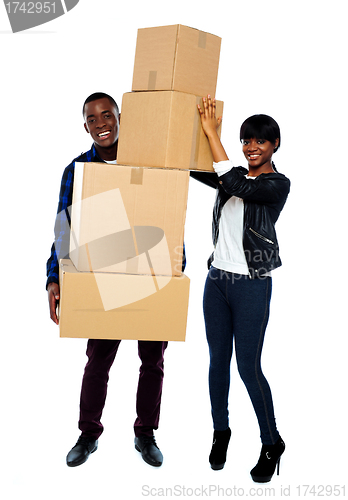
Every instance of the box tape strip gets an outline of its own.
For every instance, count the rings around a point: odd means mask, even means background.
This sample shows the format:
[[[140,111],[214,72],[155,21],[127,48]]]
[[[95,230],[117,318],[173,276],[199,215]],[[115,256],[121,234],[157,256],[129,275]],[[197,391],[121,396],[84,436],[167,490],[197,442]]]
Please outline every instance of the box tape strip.
[[[156,89],[157,71],[149,71],[148,86],[148,90],[154,90]]]
[[[141,185],[143,184],[143,168],[139,167],[132,167],[131,170],[131,175],[130,184]]]
[[[204,31],[199,31],[198,46],[203,49],[206,49],[207,33],[203,32]]]

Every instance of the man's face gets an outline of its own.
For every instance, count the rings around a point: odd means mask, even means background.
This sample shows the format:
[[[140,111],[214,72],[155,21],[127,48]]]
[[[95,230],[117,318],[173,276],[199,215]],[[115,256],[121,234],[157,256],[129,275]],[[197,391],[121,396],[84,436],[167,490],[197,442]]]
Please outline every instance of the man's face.
[[[118,138],[119,132],[119,120],[116,108],[108,98],[103,98],[90,102],[85,105],[84,116],[85,121],[84,126],[86,130],[92,137],[94,142],[101,148],[109,148],[114,145]]]

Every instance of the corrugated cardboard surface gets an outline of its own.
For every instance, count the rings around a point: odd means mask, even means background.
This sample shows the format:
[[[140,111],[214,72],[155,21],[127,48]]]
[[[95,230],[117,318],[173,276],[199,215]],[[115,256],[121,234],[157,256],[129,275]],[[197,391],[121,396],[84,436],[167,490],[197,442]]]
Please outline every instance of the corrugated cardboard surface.
[[[62,259],[60,263],[60,290],[59,319],[60,337],[111,339],[159,340],[185,341],[189,294],[189,278],[183,274],[179,277],[157,277],[138,275],[124,275],[115,273],[102,273],[78,272],[69,259]],[[117,305],[123,303],[125,304],[108,309],[112,305]],[[101,277],[104,282],[100,284],[97,280]]]
[[[198,96],[215,95],[220,54],[221,38],[216,36],[196,29],[181,25],[173,25],[159,27],[139,29],[138,33],[134,66],[132,91],[173,90],[190,93]]]
[[[70,257],[78,271],[116,272],[130,274],[179,275],[182,271],[183,244],[189,179],[189,172],[166,169],[158,169],[99,163],[75,163],[75,171],[73,201],[71,217]]]
[[[159,92],[130,92],[123,95],[118,151],[118,160],[120,164],[164,168],[213,171],[213,160],[208,140],[202,129],[197,104],[202,105],[202,98],[188,93],[171,91]],[[223,102],[217,100],[216,109],[217,116],[221,116],[223,111]],[[221,126],[218,131],[221,135]]]

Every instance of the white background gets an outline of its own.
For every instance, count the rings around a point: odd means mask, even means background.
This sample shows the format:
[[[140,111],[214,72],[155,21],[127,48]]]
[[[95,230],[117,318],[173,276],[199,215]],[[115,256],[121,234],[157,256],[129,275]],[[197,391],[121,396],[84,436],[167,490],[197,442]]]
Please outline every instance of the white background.
[[[234,486],[250,496],[249,488],[259,487],[258,496],[266,496],[268,487],[273,487],[277,498],[290,492],[291,499],[298,497],[297,485],[344,485],[346,479],[347,409],[346,333],[347,127],[347,10],[345,0],[318,1],[224,0],[217,2],[178,0],[170,5],[162,1],[128,2],[82,0],[71,12],[47,24],[22,33],[12,34],[4,6],[0,8],[1,98],[1,318],[1,409],[0,436],[2,461],[0,486],[3,499],[139,499],[164,493],[174,496],[202,496],[209,485],[230,497]],[[278,427],[287,445],[279,473],[268,486],[255,485],[248,474],[258,459],[261,444],[256,418],[233,361],[230,405],[232,436],[226,466],[220,473],[211,470],[208,462],[212,433],[207,382],[208,358],[201,304],[206,271],[206,260],[211,251],[211,215],[215,192],[191,179],[185,236],[191,290],[186,343],[171,343],[165,356],[165,376],[160,427],[155,436],[165,458],[159,470],[144,463],[133,445],[133,426],[139,362],[136,341],[123,341],[111,372],[108,397],[103,419],[105,430],[96,453],[83,465],[72,470],[65,465],[65,456],[78,438],[77,420],[81,378],[86,360],[84,340],[59,338],[58,327],[50,321],[45,286],[45,266],[53,239],[53,228],[62,170],[77,155],[91,147],[91,140],[83,128],[81,106],[86,96],[95,91],[110,92],[121,105],[122,94],[131,90],[137,28],[181,23],[223,37],[216,98],[225,101],[222,140],[233,163],[245,165],[238,138],[240,123],[253,113],[268,113],[279,122],[283,143],[274,158],[278,170],[292,179],[291,194],[277,225],[283,267],[274,272],[271,316],[264,346],[263,368],[272,388]]]

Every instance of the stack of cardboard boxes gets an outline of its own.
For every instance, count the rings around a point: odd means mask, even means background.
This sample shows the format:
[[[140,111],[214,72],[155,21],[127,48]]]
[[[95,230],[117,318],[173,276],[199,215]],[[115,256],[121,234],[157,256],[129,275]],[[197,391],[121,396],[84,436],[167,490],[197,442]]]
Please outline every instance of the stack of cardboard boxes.
[[[132,92],[124,94],[122,102],[122,115],[118,156],[118,163],[128,165],[138,165],[152,167],[212,171],[212,157],[207,139],[201,127],[197,106],[207,94],[215,97],[221,41],[219,37],[181,25],[142,29],[138,31],[133,77]],[[223,102],[217,101],[217,116],[222,115]]]
[[[73,201],[71,216],[70,259],[62,260],[60,266],[60,336],[65,337],[152,340],[185,340],[189,292],[189,280],[182,272],[183,241],[190,169],[212,171],[213,162],[208,142],[201,128],[197,105],[206,94],[215,95],[221,38],[181,25],[138,29],[132,91],[123,95],[117,165],[89,163],[75,165]],[[217,114],[222,115],[222,102],[217,101]]]

